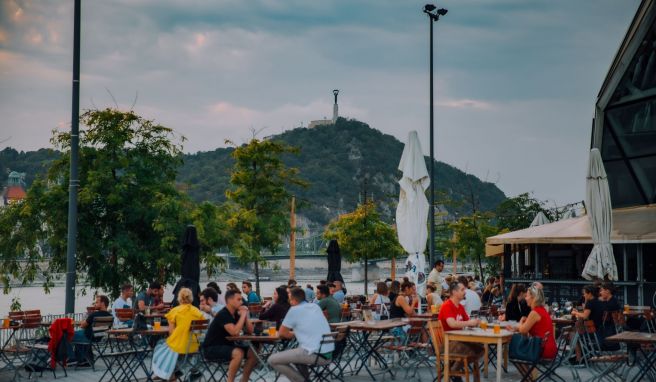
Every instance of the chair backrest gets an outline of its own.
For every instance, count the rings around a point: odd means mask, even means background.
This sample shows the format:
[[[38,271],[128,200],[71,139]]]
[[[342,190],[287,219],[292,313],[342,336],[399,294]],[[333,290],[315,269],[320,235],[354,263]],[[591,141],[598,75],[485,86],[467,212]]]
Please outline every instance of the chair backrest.
[[[104,317],[95,317],[93,320],[91,327],[92,327],[93,335],[94,339],[100,339],[106,337],[106,332],[110,330],[113,324],[113,317],[109,316]]]
[[[88,313],[92,313],[99,310],[96,306],[88,306],[90,307],[86,307],[87,314]]]
[[[117,318],[122,322],[128,321],[134,319],[134,310],[130,308],[124,308],[126,309],[119,308],[114,310]]]
[[[40,314],[26,314],[22,319],[22,324],[23,328],[36,328],[40,326],[41,324],[42,318]]]
[[[205,319],[200,320],[192,320],[190,324],[189,335],[186,351],[186,354],[189,354],[192,343],[196,342],[200,346],[202,335],[207,331],[209,324],[209,320]]]
[[[441,354],[444,347],[444,331],[440,320],[435,320],[433,321],[429,321],[428,324],[429,332],[431,337],[431,341],[433,345],[434,351],[439,363],[440,354]]]

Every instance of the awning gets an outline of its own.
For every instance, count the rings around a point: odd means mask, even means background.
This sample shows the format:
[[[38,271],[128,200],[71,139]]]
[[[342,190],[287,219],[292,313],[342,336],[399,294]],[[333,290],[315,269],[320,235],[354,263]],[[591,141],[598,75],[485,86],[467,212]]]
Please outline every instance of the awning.
[[[590,224],[587,215],[572,218],[490,237],[486,241],[486,256],[497,256],[503,253],[503,244],[593,244],[591,236]],[[615,209],[613,211],[613,229],[611,235],[611,243],[615,244],[628,243],[656,243],[656,204],[644,206]]]

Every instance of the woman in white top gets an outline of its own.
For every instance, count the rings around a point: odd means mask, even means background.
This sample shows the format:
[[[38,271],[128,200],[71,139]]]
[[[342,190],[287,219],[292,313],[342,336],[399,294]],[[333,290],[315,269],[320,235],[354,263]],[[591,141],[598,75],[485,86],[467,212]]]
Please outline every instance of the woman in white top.
[[[427,291],[426,296],[427,304],[429,307],[433,305],[437,305],[439,310],[439,308],[443,302],[440,295],[436,292],[436,288],[432,285],[430,285],[430,284],[426,286]]]
[[[390,300],[388,296],[389,290],[385,282],[378,282],[376,292],[375,294],[371,296],[369,301],[370,305],[375,305],[390,304]]]

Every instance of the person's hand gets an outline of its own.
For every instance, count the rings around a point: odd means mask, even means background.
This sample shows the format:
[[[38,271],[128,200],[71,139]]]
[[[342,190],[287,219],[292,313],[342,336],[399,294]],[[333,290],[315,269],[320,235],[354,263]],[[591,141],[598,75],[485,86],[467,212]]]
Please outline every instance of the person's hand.
[[[503,314],[498,317],[499,321],[506,321],[506,319],[505,314]]]
[[[199,307],[200,310],[206,312],[206,313],[210,313],[211,309],[209,305],[203,304],[202,303]]]
[[[267,300],[263,305],[263,309],[267,309],[271,306],[272,302],[271,300]]]
[[[238,312],[239,312],[241,316],[243,316],[247,317],[249,313],[249,308],[246,306],[243,305],[239,307]]]
[[[528,317],[524,316],[520,319],[519,323],[522,324],[528,319],[526,318]]]
[[[478,319],[470,319],[468,322],[468,326],[475,327],[479,326],[480,322],[480,320]]]

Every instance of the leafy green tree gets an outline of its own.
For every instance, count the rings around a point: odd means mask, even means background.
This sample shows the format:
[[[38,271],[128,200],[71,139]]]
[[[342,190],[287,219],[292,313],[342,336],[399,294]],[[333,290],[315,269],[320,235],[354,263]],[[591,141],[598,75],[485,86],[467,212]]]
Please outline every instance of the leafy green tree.
[[[355,211],[342,215],[330,222],[324,233],[324,237],[328,240],[334,239],[338,241],[343,256],[350,262],[356,262],[370,259],[393,258],[403,254],[404,250],[399,243],[395,229],[382,220],[373,202],[368,202],[358,206]]]
[[[173,130],[140,117],[131,111],[124,112],[113,109],[87,111],[80,119],[87,128],[82,131],[80,142],[77,267],[78,274],[84,274],[91,288],[101,288],[117,296],[122,283],[131,282],[139,286],[156,279],[165,282],[173,282],[179,273],[181,248],[180,241],[185,226],[197,220],[201,227],[199,240],[207,247],[218,247],[221,237],[207,238],[216,232],[215,226],[219,225],[219,214],[210,207],[202,204],[197,210],[189,199],[176,188],[175,179],[177,169],[181,163],[181,145],[173,142]],[[47,286],[52,278],[52,273],[64,271],[66,259],[67,217],[70,133],[55,132],[51,142],[65,154],[53,162],[48,172],[47,181],[37,179],[29,190],[25,200],[0,212],[0,274],[6,291],[11,277],[25,283],[33,282],[38,271],[42,272]],[[200,254],[208,258],[209,268],[214,269],[218,264],[209,250]]]
[[[232,188],[226,191],[228,215],[227,223],[234,235],[231,245],[232,250],[243,263],[254,263],[256,279],[256,292],[260,293],[259,280],[259,267],[263,264],[262,249],[275,253],[282,242],[284,236],[290,232],[289,216],[291,196],[289,189],[293,185],[306,186],[305,182],[298,177],[298,168],[288,167],[283,163],[283,156],[298,153],[298,148],[272,140],[260,140],[253,138],[249,143],[235,148],[231,153],[234,163],[230,178]]]
[[[533,197],[528,193],[523,193],[515,197],[509,198],[500,203],[496,210],[496,224],[500,230],[516,231],[517,230],[528,228],[535,217],[539,212],[543,212],[551,221],[557,220],[559,212],[546,208],[546,203]]]

